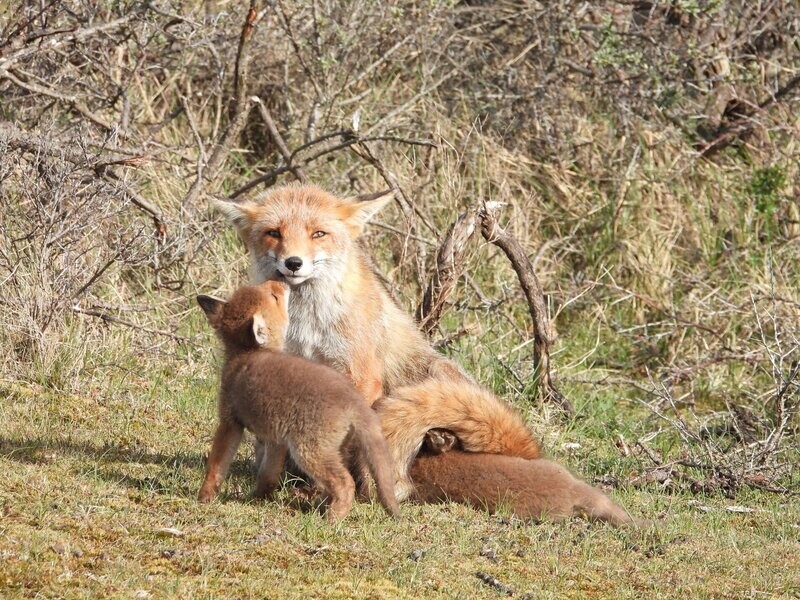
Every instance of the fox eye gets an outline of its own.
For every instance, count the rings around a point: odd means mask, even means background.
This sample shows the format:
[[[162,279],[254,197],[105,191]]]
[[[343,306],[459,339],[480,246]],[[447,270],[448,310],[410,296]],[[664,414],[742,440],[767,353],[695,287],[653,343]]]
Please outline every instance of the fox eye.
[[[265,235],[278,239],[282,238],[280,231],[276,229],[270,229],[265,232]]]
[[[273,299],[277,302],[279,301],[277,295],[276,295],[273,293],[272,295]]]
[[[312,239],[315,239],[323,237],[326,235],[326,232],[322,231],[315,231],[311,236]]]

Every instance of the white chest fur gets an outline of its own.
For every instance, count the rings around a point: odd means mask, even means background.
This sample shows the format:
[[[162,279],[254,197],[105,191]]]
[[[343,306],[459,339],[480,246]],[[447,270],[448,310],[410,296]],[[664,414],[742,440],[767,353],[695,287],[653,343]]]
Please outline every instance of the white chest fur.
[[[344,364],[349,354],[350,345],[346,337],[341,333],[343,320],[346,314],[346,307],[339,289],[335,282],[322,279],[310,281],[292,290],[289,301],[289,322],[285,348],[287,352],[313,360],[324,362],[336,366]]]

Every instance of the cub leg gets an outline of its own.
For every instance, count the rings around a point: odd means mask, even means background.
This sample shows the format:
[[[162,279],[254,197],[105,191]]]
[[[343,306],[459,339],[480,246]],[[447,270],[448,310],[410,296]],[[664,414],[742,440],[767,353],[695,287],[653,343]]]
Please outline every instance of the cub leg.
[[[216,497],[223,482],[243,436],[243,429],[241,425],[231,421],[221,421],[215,433],[211,452],[209,456],[206,474],[198,496],[198,502],[203,503],[208,503]]]
[[[354,500],[355,490],[355,483],[344,463],[341,454],[341,442],[344,440],[335,435],[335,439],[328,439],[324,446],[314,445],[305,445],[301,447],[290,446],[291,455],[300,468],[312,478],[317,486],[329,496],[330,500],[325,517],[331,522],[336,522],[344,518],[349,511]]]
[[[256,486],[254,494],[256,498],[265,498],[273,494],[279,485],[280,477],[284,469],[288,448],[287,444],[279,444],[263,443],[264,455],[260,461],[256,478]]]
[[[326,512],[326,518],[332,522],[337,522],[347,515],[354,501],[355,485],[353,478],[340,460],[333,458],[320,465],[312,475],[321,487],[327,491],[330,496],[330,503]]]
[[[342,452],[346,458],[348,469],[355,481],[356,491],[356,498],[360,501],[368,501],[370,497],[370,475],[367,461],[363,451],[358,445],[354,437],[349,435]]]

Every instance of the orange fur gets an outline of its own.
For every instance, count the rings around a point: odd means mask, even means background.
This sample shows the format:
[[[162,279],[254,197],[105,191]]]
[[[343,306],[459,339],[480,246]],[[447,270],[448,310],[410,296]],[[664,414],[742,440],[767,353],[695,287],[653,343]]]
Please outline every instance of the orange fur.
[[[417,455],[427,431],[433,428],[445,429],[454,433],[464,450],[514,456],[526,459],[537,459],[541,454],[539,446],[526,429],[520,426],[517,413],[508,405],[501,402],[490,392],[472,383],[442,381],[431,379],[423,384],[395,389],[391,396],[379,400],[375,407],[381,418],[382,427],[391,451],[395,470],[396,491],[399,497],[405,497],[412,489],[412,485],[406,474],[413,458]]]
[[[286,351],[327,364],[348,376],[371,404],[384,394],[390,397],[377,405],[395,460],[396,485],[400,499],[409,489],[406,467],[421,445],[425,430],[438,425],[430,422],[432,415],[458,432],[467,448],[530,457],[538,454],[538,445],[520,416],[503,401],[479,387],[457,365],[435,352],[411,318],[392,301],[355,240],[370,217],[392,199],[390,193],[366,201],[340,199],[314,186],[290,185],[273,189],[256,199],[237,204],[222,202],[217,204],[237,229],[251,255],[253,281],[276,279],[292,285]],[[286,262],[295,256],[308,266],[300,278],[290,274]],[[508,439],[499,441],[496,431],[502,431]],[[325,235],[312,237],[318,231]]]
[[[200,502],[208,502],[217,495],[246,426],[266,448],[259,466],[256,496],[269,495],[276,489],[287,455],[331,497],[327,516],[335,521],[346,516],[353,501],[355,484],[344,463],[344,457],[354,449],[358,458],[363,460],[373,477],[381,503],[390,515],[397,516],[399,512],[393,489],[388,448],[382,435],[379,418],[345,376],[326,366],[280,352],[288,320],[288,287],[282,283],[270,281],[258,286],[247,286],[239,289],[228,302],[205,296],[198,296],[198,302],[224,344],[226,355],[222,373],[219,400],[219,423],[209,458],[206,476],[199,494]]]
[[[560,519],[576,516],[605,521],[615,526],[647,526],[648,522],[632,517],[602,492],[572,476],[564,467],[546,459],[526,460],[518,457],[502,456],[453,450],[442,454],[423,454],[414,461],[410,473],[415,483],[414,499],[424,502],[437,502],[452,501],[464,503],[493,512],[503,508],[524,519]]]

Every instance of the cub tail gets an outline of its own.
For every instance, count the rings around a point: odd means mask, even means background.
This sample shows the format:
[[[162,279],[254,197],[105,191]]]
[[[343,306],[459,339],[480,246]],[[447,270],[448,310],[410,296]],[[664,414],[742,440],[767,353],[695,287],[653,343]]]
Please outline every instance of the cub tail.
[[[393,481],[389,448],[381,430],[381,424],[376,412],[364,404],[361,422],[354,427],[354,432],[357,442],[360,458],[366,465],[374,481],[379,500],[384,509],[394,518],[399,518],[400,514],[398,501],[395,495]]]
[[[454,433],[465,451],[513,456],[528,459],[535,459],[541,456],[541,448],[519,415],[512,407],[484,388],[472,383],[443,381],[430,379],[420,384],[395,389],[390,397],[383,397],[375,404],[391,454],[394,470],[397,497],[402,500],[413,490],[407,474],[412,460],[418,454],[427,431],[434,428],[448,429]]]

